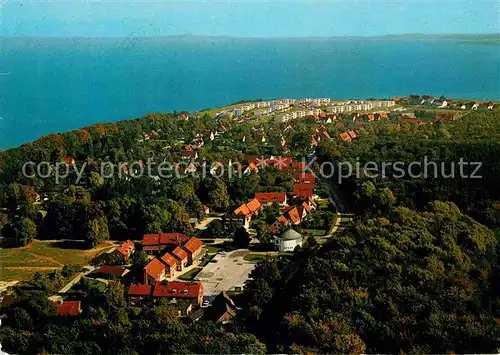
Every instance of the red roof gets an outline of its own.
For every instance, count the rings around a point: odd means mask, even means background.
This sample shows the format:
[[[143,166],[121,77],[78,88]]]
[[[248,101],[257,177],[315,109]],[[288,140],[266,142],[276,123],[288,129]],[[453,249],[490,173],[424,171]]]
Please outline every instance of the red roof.
[[[158,245],[159,243],[159,234],[146,234],[143,236],[142,245],[145,246],[149,246]]]
[[[176,258],[171,254],[168,252],[162,256],[161,261],[167,265],[171,268],[173,268],[176,266],[177,262]]]
[[[344,141],[348,141],[349,143],[352,139],[348,133],[346,132],[342,132],[344,133],[340,133],[340,138]]]
[[[187,241],[190,237],[183,234],[177,233],[164,233],[159,235],[159,244],[164,245],[179,245]]]
[[[128,291],[128,295],[131,296],[150,296],[151,294],[152,286],[148,284],[131,284],[129,287]]]
[[[259,193],[255,193],[255,199],[257,199],[261,204],[268,203],[284,203],[286,200],[286,193],[284,192],[263,192]]]
[[[202,242],[198,239],[195,237],[193,237],[182,247],[190,253],[193,254],[197,251],[202,247]]]
[[[338,122],[337,124],[336,122],[336,126],[337,128],[341,128],[345,126],[343,122]]]
[[[144,249],[151,249],[151,247],[158,249],[162,246],[171,245],[178,246],[190,239],[189,237],[183,234],[177,233],[164,233],[160,234],[145,234],[142,241],[143,247],[147,247]]]
[[[294,224],[299,224],[301,220],[301,215],[297,207],[295,207],[289,211],[288,214],[290,218]]]
[[[309,183],[314,184],[315,182],[315,177],[314,175],[310,173],[300,172],[297,176],[297,181],[301,183]]]
[[[306,183],[298,183],[294,184],[294,190],[293,194],[297,197],[308,198],[312,196],[314,188],[314,184]]]
[[[256,199],[255,198],[248,202],[247,205],[248,209],[253,213],[257,211],[261,208],[261,206],[260,202]]]
[[[303,161],[299,162],[293,162],[291,165],[292,168],[299,169],[304,169],[306,167],[306,163]]]
[[[245,216],[253,214],[257,212],[261,207],[261,205],[259,201],[255,198],[246,204],[241,205],[239,208],[234,211],[235,214],[240,215],[245,215]]]
[[[57,305],[57,314],[60,316],[65,316],[69,315],[71,316],[75,316],[79,314],[81,310],[81,302],[79,301],[63,301],[63,303]]]
[[[145,272],[150,276],[156,280],[158,280],[161,274],[161,273],[165,271],[165,266],[159,259],[155,258],[149,263],[144,267]]]
[[[203,291],[201,283],[196,282],[192,283],[180,282],[170,282],[166,285],[157,282],[153,291],[153,297],[164,297],[187,298],[198,298]]]
[[[134,250],[135,250],[135,246],[133,242],[129,240],[126,241],[126,242],[121,245],[117,249],[118,252],[123,255],[128,257],[130,253]]]
[[[279,220],[277,220],[280,224],[285,225],[288,223],[288,219],[284,216],[282,215],[277,219]]]
[[[357,134],[353,131],[351,130],[347,132],[349,136],[353,139],[357,138]]]
[[[177,259],[181,261],[184,261],[188,256],[186,252],[180,247],[178,246],[172,251],[172,255]]]
[[[62,159],[64,160],[64,161],[67,165],[71,166],[74,165],[75,161],[74,158],[70,157],[66,157]]]

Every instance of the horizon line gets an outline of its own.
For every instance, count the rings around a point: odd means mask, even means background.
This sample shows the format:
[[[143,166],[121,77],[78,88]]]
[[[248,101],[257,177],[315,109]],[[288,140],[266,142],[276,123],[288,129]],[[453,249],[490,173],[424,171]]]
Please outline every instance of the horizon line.
[[[251,36],[214,35],[181,34],[163,35],[145,35],[147,36],[138,35],[133,32],[125,36],[67,36],[47,35],[43,36],[21,35],[0,35],[0,38],[32,38],[63,39],[67,38],[80,39],[120,39],[133,37],[138,38],[143,38],[147,39],[154,38],[185,38],[230,39],[260,39],[264,40],[281,39],[357,39],[383,38],[392,37],[441,37],[460,36],[464,37],[471,36],[498,36],[500,39],[500,32],[478,33],[423,33],[419,32],[411,33],[392,34],[372,35],[365,36],[361,35],[349,35],[327,36]]]

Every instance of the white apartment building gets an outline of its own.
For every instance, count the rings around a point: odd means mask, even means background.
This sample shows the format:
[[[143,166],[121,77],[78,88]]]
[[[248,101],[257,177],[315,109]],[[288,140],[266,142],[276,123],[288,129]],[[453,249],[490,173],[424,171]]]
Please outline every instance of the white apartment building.
[[[272,104],[268,101],[261,101],[263,102],[259,102],[255,103],[256,107],[257,108],[261,108],[268,107]]]
[[[277,103],[270,107],[275,111],[283,110],[289,107],[289,104],[285,104]]]
[[[258,109],[254,111],[254,115],[257,116],[261,116],[270,114],[272,112],[271,108],[265,108],[263,109]]]

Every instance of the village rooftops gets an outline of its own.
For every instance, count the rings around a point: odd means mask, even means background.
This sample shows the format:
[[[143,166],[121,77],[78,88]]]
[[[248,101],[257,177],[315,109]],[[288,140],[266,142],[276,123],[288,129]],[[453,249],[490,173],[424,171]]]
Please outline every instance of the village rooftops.
[[[60,316],[74,316],[78,315],[81,311],[81,302],[79,301],[63,301],[63,303],[57,305],[57,314]]]
[[[344,141],[347,142],[351,142],[352,140],[352,139],[348,133],[347,132],[343,132],[339,134],[340,138]]]
[[[237,215],[243,215],[248,216],[254,214],[256,214],[262,206],[261,205],[259,201],[255,198],[254,199],[247,203],[242,205],[233,212]]]
[[[135,246],[133,242],[129,240],[126,241],[126,242],[122,244],[117,248],[117,252],[118,252],[124,256],[127,257],[129,257],[131,253],[135,250]]]
[[[128,289],[128,295],[131,296],[150,296],[151,294],[152,289],[152,285],[146,284],[131,284]]]
[[[178,246],[172,251],[172,255],[177,259],[181,261],[182,261],[188,258],[188,256],[185,250]]]
[[[294,224],[299,224],[301,221],[301,215],[297,207],[295,207],[288,211],[288,214],[291,220]]]
[[[164,233],[160,234],[145,234],[143,237],[142,243],[144,250],[158,250],[166,246],[178,246],[187,241],[189,237],[183,234],[177,233]]]
[[[153,297],[164,297],[187,298],[198,298],[203,291],[203,287],[201,283],[195,282],[193,283],[177,282],[168,282],[167,285],[163,285],[162,283],[158,282],[156,284],[153,291]]]
[[[308,183],[296,183],[293,188],[294,188],[293,194],[297,197],[307,198],[312,197],[314,188],[314,184]]]
[[[160,275],[165,271],[165,266],[159,259],[155,258],[151,262],[147,264],[144,268],[145,273],[150,276],[155,280],[159,279]]]
[[[198,250],[202,247],[202,243],[199,239],[195,237],[191,237],[188,242],[184,245],[183,244],[183,248],[192,254],[195,254],[197,250]]]
[[[276,203],[281,204],[286,202],[286,193],[284,192],[261,192],[259,193],[255,193],[255,199],[256,199],[262,204],[272,203]]]
[[[171,268],[173,268],[176,266],[177,262],[176,258],[171,254],[168,252],[162,256],[161,260],[163,263]]]

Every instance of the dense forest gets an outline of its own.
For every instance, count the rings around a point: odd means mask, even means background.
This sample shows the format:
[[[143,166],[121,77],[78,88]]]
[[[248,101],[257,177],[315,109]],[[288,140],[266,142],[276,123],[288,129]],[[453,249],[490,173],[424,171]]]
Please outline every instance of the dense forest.
[[[0,228],[10,246],[26,245],[34,239],[82,239],[90,249],[106,239],[139,239],[143,233],[172,231],[192,234],[191,217],[201,217],[203,204],[220,213],[230,211],[259,191],[291,191],[292,178],[278,169],[269,168],[241,177],[186,176],[168,179],[119,177],[103,178],[100,174],[101,162],[110,162],[121,168],[121,164],[140,161],[181,162],[184,147],[204,137],[204,143],[196,148],[198,156],[210,162],[235,160],[244,163],[246,155],[288,155],[298,161],[314,152],[320,162],[420,162],[426,157],[433,162],[481,162],[480,178],[396,178],[390,168],[386,177],[353,176],[338,183],[335,175],[330,181],[349,203],[357,216],[348,228],[320,246],[311,239],[289,259],[268,257],[257,265],[237,303],[241,308],[234,323],[222,326],[207,322],[183,324],[166,304],[142,308],[128,307],[122,284],[114,283],[104,291],[89,286],[82,290],[85,295],[84,313],[76,319],[55,317],[43,290],[13,307],[4,310],[0,338],[4,350],[15,353],[116,354],[203,353],[494,353],[500,348],[500,269],[499,257],[500,219],[500,110],[472,110],[455,120],[437,119],[435,111],[421,108],[416,112],[423,123],[401,122],[402,113],[390,113],[388,118],[369,122],[367,116],[338,115],[332,122],[311,117],[289,123],[243,121],[200,115],[181,120],[186,113],[150,114],[136,120],[96,125],[75,131],[52,135],[0,154]],[[83,171],[80,181],[75,170],[57,184],[54,178],[28,178],[22,175],[23,163],[48,161],[53,166],[69,157],[75,159],[75,167]],[[258,220],[263,227],[277,216],[272,206]],[[311,137],[324,130],[333,138],[323,140],[311,147]],[[350,142],[341,141],[339,133],[355,129],[358,137]]]

